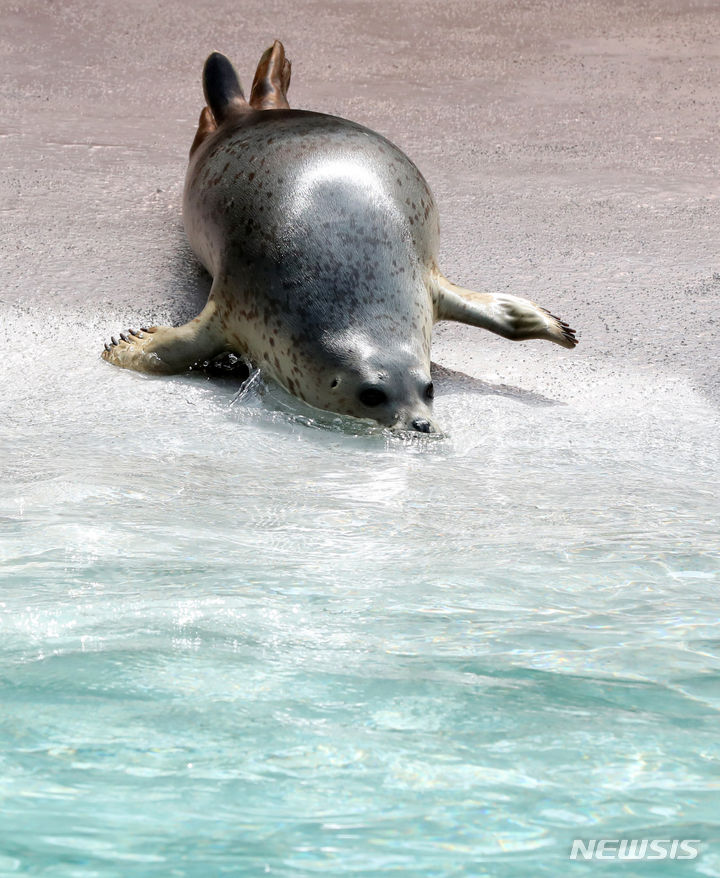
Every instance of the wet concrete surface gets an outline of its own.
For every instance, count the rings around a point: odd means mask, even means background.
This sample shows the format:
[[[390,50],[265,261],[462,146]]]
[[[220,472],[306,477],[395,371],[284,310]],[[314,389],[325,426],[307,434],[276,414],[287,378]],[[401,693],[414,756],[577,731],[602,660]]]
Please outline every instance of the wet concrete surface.
[[[78,333],[97,335],[98,354],[106,337],[138,321],[179,321],[199,309],[210,285],[184,240],[179,211],[187,154],[203,102],[200,78],[203,61],[211,49],[229,54],[248,89],[259,54],[275,37],[282,39],[293,62],[291,106],[343,115],[375,129],[397,143],[425,173],[439,205],[442,225],[441,266],[448,277],[464,286],[523,294],[559,314],[577,329],[582,343],[573,353],[539,341],[516,345],[477,330],[445,323],[437,328],[433,358],[451,368],[551,397],[563,395],[564,384],[586,385],[599,370],[657,381],[680,375],[715,401],[720,400],[718,320],[720,293],[718,138],[720,131],[720,8],[716,2],[687,0],[541,0],[537,2],[356,0],[234,3],[59,0],[21,4],[2,1],[0,36],[3,73],[0,95],[2,313],[10,326],[25,310],[76,323]],[[12,337],[9,343],[51,348],[46,339]]]

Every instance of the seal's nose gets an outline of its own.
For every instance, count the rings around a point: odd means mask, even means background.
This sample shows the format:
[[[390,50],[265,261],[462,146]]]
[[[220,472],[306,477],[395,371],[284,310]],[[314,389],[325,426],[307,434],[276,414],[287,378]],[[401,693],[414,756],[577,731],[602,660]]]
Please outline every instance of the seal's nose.
[[[412,428],[417,431],[424,433],[430,433],[435,431],[431,423],[427,419],[419,418],[415,418],[412,422]]]

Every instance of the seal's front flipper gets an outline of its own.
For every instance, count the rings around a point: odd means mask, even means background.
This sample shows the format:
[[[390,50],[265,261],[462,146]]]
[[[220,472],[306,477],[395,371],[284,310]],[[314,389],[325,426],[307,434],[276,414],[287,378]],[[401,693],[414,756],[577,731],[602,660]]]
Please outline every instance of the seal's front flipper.
[[[213,52],[206,60],[203,72],[203,87],[206,100],[218,125],[249,110],[249,106],[245,98],[239,78],[233,66],[227,57],[217,52]]]
[[[211,359],[228,348],[217,316],[215,302],[211,299],[198,317],[181,327],[153,327],[136,332],[132,330],[120,334],[119,340],[113,336],[110,344],[106,344],[102,356],[105,360],[121,367],[149,373],[171,374],[186,371],[196,363]]]
[[[567,348],[573,348],[577,343],[574,330],[565,323],[543,308],[528,300],[508,294],[479,293],[454,285],[441,276],[436,276],[432,291],[435,305],[435,321],[451,320],[483,328],[512,340],[545,339]]]
[[[251,91],[250,100],[250,106],[254,109],[264,110],[273,109],[289,109],[289,104],[287,100],[287,93],[290,84],[291,70],[290,61],[286,59],[283,44],[277,39],[273,45],[264,52],[258,64]]]

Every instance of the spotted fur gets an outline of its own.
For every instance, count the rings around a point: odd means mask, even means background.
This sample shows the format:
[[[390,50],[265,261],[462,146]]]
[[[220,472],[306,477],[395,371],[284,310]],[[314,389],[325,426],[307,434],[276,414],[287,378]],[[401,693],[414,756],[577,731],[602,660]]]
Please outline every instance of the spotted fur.
[[[206,106],[193,144],[184,193],[184,223],[191,245],[214,279],[208,304],[199,317],[180,328],[154,327],[143,336],[133,334],[107,348],[102,356],[118,365],[149,371],[176,372],[228,350],[243,356],[311,406],[360,417],[369,417],[396,429],[435,430],[431,418],[430,349],[432,325],[438,319],[462,320],[512,338],[546,338],[570,348],[575,342],[573,330],[538,306],[519,297],[472,293],[446,282],[437,268],[439,218],[428,184],[413,163],[387,139],[351,121],[323,114],[289,109],[286,101],[291,68],[278,41],[262,57],[248,103],[232,66],[223,55],[211,54],[205,69]]]

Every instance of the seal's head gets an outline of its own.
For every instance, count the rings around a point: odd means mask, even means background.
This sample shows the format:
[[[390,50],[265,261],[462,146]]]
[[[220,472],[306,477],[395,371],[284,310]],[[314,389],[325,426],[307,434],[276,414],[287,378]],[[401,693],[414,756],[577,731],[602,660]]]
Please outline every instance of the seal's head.
[[[429,358],[410,349],[397,346],[380,350],[356,337],[353,344],[330,344],[326,349],[327,361],[323,370],[322,380],[305,389],[305,400],[318,407],[364,419],[372,419],[396,432],[441,433],[431,417],[434,390],[430,375]]]

